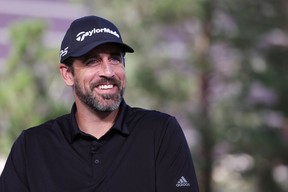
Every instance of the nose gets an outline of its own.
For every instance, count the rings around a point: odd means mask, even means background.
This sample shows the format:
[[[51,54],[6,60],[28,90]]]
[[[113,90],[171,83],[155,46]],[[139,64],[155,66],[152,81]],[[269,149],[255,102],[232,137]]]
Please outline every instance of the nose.
[[[114,69],[112,65],[111,64],[108,59],[104,59],[101,65],[101,69],[100,76],[111,77],[115,75]]]

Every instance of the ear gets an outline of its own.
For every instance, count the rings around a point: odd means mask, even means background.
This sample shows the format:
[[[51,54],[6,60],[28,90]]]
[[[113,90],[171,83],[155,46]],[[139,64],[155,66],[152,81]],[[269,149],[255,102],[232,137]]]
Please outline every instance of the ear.
[[[66,84],[66,85],[71,86],[75,85],[74,84],[74,78],[72,73],[71,72],[71,71],[68,66],[62,63],[60,63],[59,68],[60,73],[62,77],[62,78]]]

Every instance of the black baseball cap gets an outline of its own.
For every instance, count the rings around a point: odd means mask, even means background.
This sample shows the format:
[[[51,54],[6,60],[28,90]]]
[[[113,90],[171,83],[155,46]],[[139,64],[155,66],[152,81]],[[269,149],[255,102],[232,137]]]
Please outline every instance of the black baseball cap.
[[[60,61],[61,63],[70,57],[79,57],[87,53],[94,48],[100,45],[108,43],[114,43],[118,45],[123,52],[129,52],[131,53],[135,51],[129,46],[123,42],[119,31],[115,25],[111,22],[103,18],[97,16],[91,15],[92,16],[87,16],[77,19],[72,22],[65,35],[61,44],[60,55]]]

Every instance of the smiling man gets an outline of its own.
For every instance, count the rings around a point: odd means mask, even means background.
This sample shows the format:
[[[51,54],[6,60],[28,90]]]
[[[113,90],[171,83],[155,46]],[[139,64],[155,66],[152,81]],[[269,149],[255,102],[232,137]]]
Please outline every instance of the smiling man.
[[[181,128],[176,119],[172,116],[161,112],[132,107],[127,105],[123,97],[126,85],[125,64],[125,54],[135,52],[131,47],[123,43],[120,33],[115,25],[108,20],[95,16],[87,16],[73,21],[66,33],[61,45],[59,70],[64,82],[73,89],[73,93],[75,100],[70,113],[44,123],[38,126],[24,130],[15,142],[13,146],[0,179],[0,192],[140,192],[198,192],[198,186],[190,151]]]

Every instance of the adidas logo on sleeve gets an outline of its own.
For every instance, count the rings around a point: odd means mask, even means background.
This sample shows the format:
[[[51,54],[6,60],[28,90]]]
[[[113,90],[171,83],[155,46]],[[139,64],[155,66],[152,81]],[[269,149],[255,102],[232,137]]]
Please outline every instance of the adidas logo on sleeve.
[[[182,176],[179,180],[176,185],[176,187],[186,187],[190,186],[189,182],[183,177],[185,176]]]

